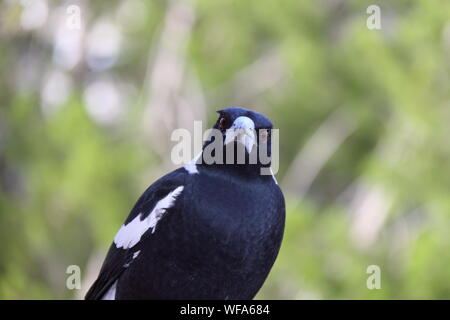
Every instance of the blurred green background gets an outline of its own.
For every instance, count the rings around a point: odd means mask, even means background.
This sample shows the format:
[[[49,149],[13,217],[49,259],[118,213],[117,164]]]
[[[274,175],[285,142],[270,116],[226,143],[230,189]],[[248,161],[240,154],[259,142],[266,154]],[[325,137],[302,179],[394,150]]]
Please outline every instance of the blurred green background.
[[[97,1],[3,0],[0,5],[0,299],[74,299],[82,297],[95,276],[114,236],[142,191],[159,176],[175,168],[170,159],[172,129],[193,127],[193,120],[203,120],[209,125],[215,121],[217,109],[233,105],[245,106],[268,115],[280,130],[280,170],[277,175],[287,200],[287,225],[282,249],[269,278],[256,298],[279,299],[363,299],[450,298],[450,1],[356,1],[330,0],[308,1],[177,0],[169,1]],[[66,289],[66,267],[79,265],[83,280],[82,290]],[[366,8],[373,3],[381,8],[381,30],[368,30]],[[381,289],[369,290],[366,285],[369,265],[379,265],[381,272]]]

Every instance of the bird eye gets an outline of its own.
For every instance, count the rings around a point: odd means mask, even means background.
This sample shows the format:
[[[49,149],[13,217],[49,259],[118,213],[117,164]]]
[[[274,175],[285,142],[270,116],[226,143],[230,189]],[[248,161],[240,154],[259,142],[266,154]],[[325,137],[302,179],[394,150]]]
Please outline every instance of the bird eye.
[[[220,117],[219,124],[219,129],[224,130],[222,129],[227,129],[229,126],[229,122],[227,118],[223,117],[221,119]]]

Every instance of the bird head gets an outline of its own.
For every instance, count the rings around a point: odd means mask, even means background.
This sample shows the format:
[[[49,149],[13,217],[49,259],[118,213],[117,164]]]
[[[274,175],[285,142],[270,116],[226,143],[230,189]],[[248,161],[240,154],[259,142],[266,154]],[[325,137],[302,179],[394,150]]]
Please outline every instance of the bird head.
[[[226,159],[227,153],[232,148],[239,151],[239,147],[245,151],[244,157],[248,163],[251,154],[255,156],[256,163],[260,163],[260,148],[266,148],[264,151],[269,158],[271,155],[271,131],[273,126],[270,120],[263,115],[257,112],[240,107],[231,107],[217,111],[219,116],[212,129],[215,135],[211,135],[209,139],[205,142],[204,149],[214,141],[216,145],[220,143],[223,147],[223,154]],[[235,160],[237,158],[236,153],[232,153]],[[217,139],[218,137],[222,139]]]

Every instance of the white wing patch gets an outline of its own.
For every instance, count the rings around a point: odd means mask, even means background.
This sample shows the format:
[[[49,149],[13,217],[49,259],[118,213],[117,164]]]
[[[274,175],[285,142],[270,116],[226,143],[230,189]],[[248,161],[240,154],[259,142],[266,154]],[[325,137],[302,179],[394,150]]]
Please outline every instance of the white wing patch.
[[[196,166],[196,163],[200,157],[201,157],[202,153],[200,153],[195,157],[188,163],[183,167],[188,171],[189,174],[197,174],[199,173]]]
[[[140,249],[139,251],[134,252],[133,257],[133,259],[136,259],[140,253]]]
[[[128,268],[133,260],[137,258],[140,253],[140,250],[133,253],[132,261],[129,262],[124,264],[123,267]]]
[[[114,242],[117,248],[129,249],[138,243],[143,235],[148,229],[152,228],[152,232],[154,234],[157,224],[167,210],[174,205],[176,198],[180,195],[184,188],[184,186],[179,186],[165,197],[159,201],[157,203],[150,214],[145,219],[141,220],[142,213],[138,214],[132,221],[127,224],[122,225],[114,239]]]
[[[117,279],[111,286],[105,294],[103,295],[102,300],[115,300],[116,291],[117,283]]]

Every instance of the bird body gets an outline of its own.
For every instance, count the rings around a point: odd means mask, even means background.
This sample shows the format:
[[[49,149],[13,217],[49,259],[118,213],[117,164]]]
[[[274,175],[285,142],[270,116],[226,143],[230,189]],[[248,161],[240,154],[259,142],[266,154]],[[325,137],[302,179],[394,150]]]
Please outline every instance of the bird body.
[[[252,299],[263,284],[277,256],[281,243],[284,229],[285,207],[283,195],[274,178],[269,175],[260,175],[260,164],[229,165],[200,163],[198,157],[193,163],[169,173],[150,186],[139,199],[116,236],[103,265],[98,278],[87,294],[85,299]],[[240,107],[238,114],[257,114]]]

